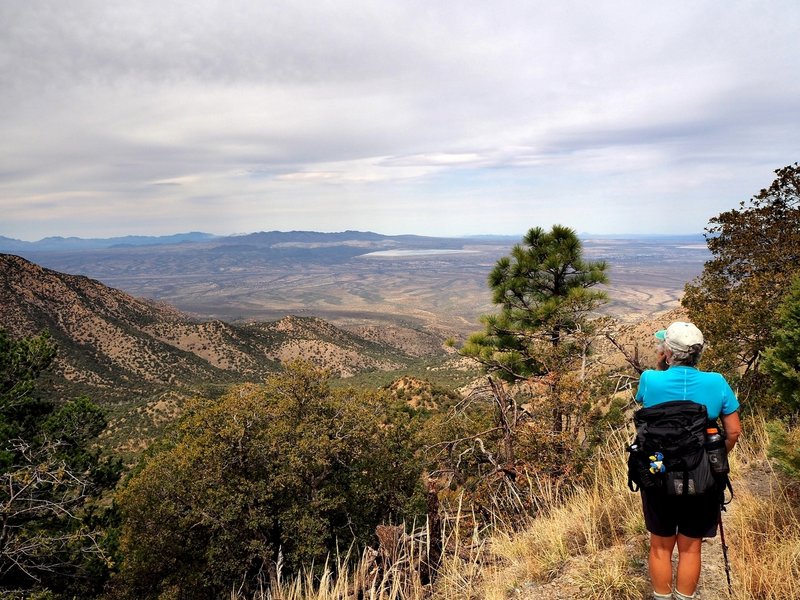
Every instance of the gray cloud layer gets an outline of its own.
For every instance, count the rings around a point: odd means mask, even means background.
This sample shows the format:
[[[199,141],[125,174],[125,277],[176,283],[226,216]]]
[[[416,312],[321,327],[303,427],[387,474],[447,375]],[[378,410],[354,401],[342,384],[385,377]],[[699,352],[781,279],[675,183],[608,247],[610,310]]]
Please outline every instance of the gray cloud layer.
[[[195,229],[224,233],[265,229],[369,229],[389,233],[518,233],[530,226],[561,222],[591,232],[681,232],[701,230],[709,218],[770,183],[772,170],[798,160],[800,140],[800,6],[795,2],[679,2],[661,6],[622,0],[602,3],[350,1],[314,2],[52,1],[0,2],[0,235],[32,239],[46,235],[156,234]]]

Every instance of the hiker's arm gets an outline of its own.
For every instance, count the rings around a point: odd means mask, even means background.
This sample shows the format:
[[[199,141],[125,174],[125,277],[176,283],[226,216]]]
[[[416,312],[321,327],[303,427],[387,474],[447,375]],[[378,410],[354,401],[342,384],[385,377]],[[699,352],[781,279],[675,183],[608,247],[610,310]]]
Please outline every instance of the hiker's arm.
[[[734,411],[733,413],[721,416],[722,425],[726,435],[725,443],[727,451],[730,452],[737,442],[738,439],[742,432],[740,419],[737,411]]]

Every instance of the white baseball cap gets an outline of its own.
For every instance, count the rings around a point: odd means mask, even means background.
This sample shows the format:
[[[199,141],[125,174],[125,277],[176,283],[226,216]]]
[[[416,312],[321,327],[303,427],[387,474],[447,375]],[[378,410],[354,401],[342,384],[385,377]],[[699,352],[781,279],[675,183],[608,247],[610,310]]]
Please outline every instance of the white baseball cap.
[[[671,350],[681,352],[689,352],[693,346],[700,345],[704,345],[704,338],[702,333],[694,324],[686,322],[673,322],[667,329],[656,332],[655,337],[660,340],[663,340]]]

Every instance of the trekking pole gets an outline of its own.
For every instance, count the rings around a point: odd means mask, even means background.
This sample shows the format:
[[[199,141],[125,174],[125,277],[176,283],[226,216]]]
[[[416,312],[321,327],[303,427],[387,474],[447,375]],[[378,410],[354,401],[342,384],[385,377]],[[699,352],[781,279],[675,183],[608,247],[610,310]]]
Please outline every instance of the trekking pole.
[[[722,518],[722,513],[725,509],[724,505],[720,508],[718,524],[720,532],[721,544],[727,580],[729,596],[731,596],[733,592],[732,593],[731,571],[727,553],[728,547],[726,543]]]

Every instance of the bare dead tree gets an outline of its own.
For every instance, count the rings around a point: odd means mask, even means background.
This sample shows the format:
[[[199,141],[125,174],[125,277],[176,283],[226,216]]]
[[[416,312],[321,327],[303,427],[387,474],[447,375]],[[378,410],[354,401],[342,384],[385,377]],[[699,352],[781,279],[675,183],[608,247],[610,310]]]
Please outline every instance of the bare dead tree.
[[[639,354],[639,348],[638,344],[634,344],[632,351],[630,351],[617,340],[615,338],[610,332],[605,333],[605,338],[613,344],[622,354],[628,364],[640,375],[645,369],[641,362]]]
[[[503,435],[503,462],[499,467],[505,474],[513,479],[516,477],[514,445],[519,411],[517,404],[512,395],[508,394],[502,385],[489,376],[488,381],[496,406],[496,422]]]
[[[427,551],[420,568],[420,579],[424,586],[432,583],[437,579],[442,553],[442,521],[439,509],[439,501],[436,482],[435,478],[429,478],[427,484]]]

